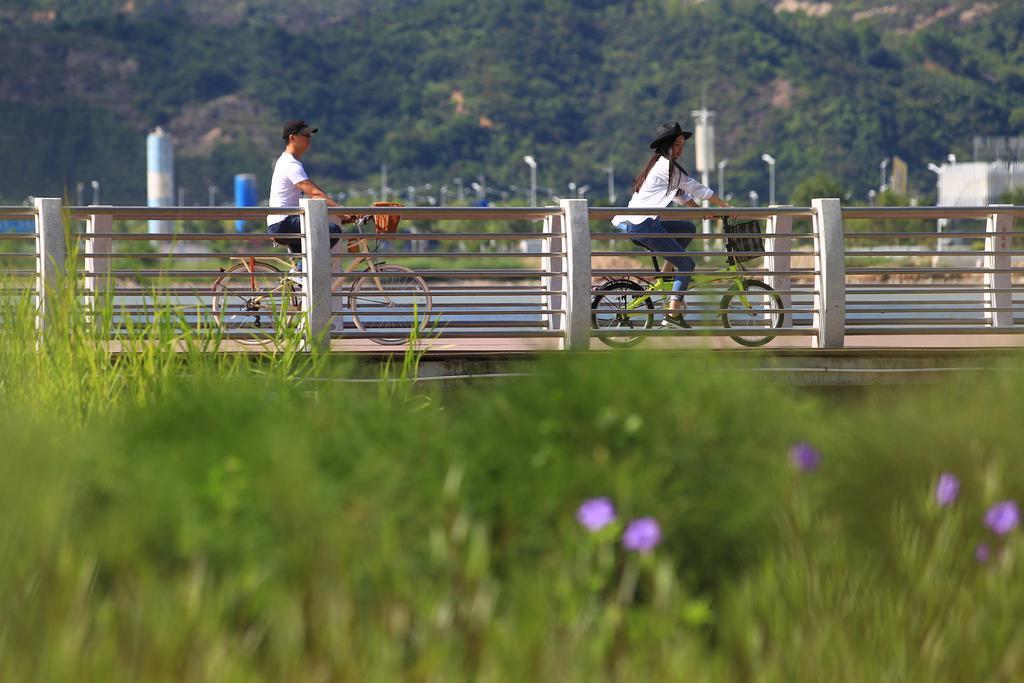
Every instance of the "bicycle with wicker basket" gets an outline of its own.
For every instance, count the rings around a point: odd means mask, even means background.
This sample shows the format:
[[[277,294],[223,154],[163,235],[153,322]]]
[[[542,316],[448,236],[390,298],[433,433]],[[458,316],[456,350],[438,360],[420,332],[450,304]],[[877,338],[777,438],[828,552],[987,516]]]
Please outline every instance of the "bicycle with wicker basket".
[[[397,231],[401,215],[364,215],[354,223],[361,237],[347,237],[348,253],[354,257],[341,275],[332,280],[332,296],[343,290],[353,323],[361,331],[370,333],[372,341],[382,344],[399,344],[428,327],[432,304],[431,293],[423,278],[404,266],[387,263],[376,254],[386,240],[383,236]],[[303,275],[297,271],[294,258],[250,257],[235,258],[239,262],[224,270],[213,286],[212,308],[216,322],[231,339],[245,345],[267,346],[279,342],[285,332],[300,330],[304,317],[301,313]],[[373,221],[376,236],[364,235],[361,227]],[[397,203],[375,202],[373,207],[402,207]]]
[[[729,336],[742,346],[757,347],[769,343],[776,335],[771,331],[783,325],[785,316],[781,297],[773,288],[749,275],[746,264],[761,257],[765,251],[759,221],[732,223],[724,216],[722,220],[727,252],[725,267],[712,273],[693,275],[686,299],[718,300],[718,308],[687,306],[682,318],[685,327],[712,327],[720,320],[723,327],[737,331]],[[658,256],[651,254],[654,270],[659,273],[652,279],[635,276],[611,278],[596,288],[592,303],[592,327],[597,330],[620,330],[622,334],[595,334],[604,344],[615,347],[628,347],[638,344],[646,337],[634,331],[654,329],[656,313],[665,310],[664,301],[671,295],[674,276],[670,263],[667,270],[660,269]]]

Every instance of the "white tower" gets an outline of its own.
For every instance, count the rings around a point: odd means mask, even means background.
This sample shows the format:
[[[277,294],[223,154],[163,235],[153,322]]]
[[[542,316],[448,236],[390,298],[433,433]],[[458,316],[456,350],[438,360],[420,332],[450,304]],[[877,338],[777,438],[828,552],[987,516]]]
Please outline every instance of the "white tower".
[[[164,132],[160,126],[147,136],[147,205],[153,207],[173,206],[173,149],[170,136]],[[157,220],[150,220],[149,225],[149,233],[168,233],[173,232],[173,221]]]

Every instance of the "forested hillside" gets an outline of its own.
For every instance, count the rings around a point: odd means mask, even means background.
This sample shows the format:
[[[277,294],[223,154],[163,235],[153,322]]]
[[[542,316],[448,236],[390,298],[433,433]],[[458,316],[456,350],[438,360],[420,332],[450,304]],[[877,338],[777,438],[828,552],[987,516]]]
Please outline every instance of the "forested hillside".
[[[910,162],[911,187],[925,195],[935,179],[923,166],[952,152],[969,159],[972,136],[1024,133],[1024,2],[786,2],[650,0],[400,0],[373,2],[310,0],[281,8],[268,0],[223,2],[17,0],[0,8],[0,144],[0,198],[20,202],[27,194],[65,194],[78,181],[101,180],[104,202],[139,203],[145,200],[145,132],[160,124],[175,137],[178,173],[190,203],[205,199],[208,183],[226,191],[235,172],[255,172],[262,188],[268,181],[282,119],[302,115],[322,128],[306,166],[333,191],[376,184],[381,163],[387,161],[391,185],[441,184],[486,173],[489,184],[526,184],[525,153],[538,158],[540,183],[564,195],[567,182],[592,185],[591,197],[604,200],[608,163],[615,165],[619,195],[643,161],[650,132],[662,120],[688,121],[704,95],[708,108],[717,111],[717,157],[728,158],[726,189],[745,196],[749,188],[767,196],[767,175],[759,155],[767,151],[778,159],[778,198],[787,199],[799,182],[820,172],[832,176],[856,198],[878,183],[878,161],[895,153]]]

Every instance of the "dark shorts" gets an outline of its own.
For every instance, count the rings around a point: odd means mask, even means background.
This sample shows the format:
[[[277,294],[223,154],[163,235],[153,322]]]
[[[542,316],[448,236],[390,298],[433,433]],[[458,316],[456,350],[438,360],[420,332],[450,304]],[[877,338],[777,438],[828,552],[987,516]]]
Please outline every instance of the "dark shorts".
[[[287,247],[290,253],[301,253],[301,238],[296,238],[280,237],[280,235],[289,234],[301,234],[301,217],[297,215],[289,215],[284,220],[268,227],[268,232],[275,236],[275,241]],[[342,232],[340,225],[332,223],[328,225],[331,234],[341,234]],[[330,245],[332,249],[340,239],[333,237],[330,241]]]

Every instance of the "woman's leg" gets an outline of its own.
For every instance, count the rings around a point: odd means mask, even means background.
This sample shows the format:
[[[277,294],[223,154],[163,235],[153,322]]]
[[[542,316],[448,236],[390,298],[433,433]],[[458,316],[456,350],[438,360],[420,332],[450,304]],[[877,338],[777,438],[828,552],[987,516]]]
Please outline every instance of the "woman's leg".
[[[630,233],[664,233],[667,237],[653,237],[639,238],[634,240],[652,251],[663,253],[663,258],[673,265],[678,273],[673,287],[674,291],[682,292],[688,288],[691,274],[695,269],[696,263],[684,253],[692,237],[676,237],[676,235],[695,234],[695,225],[688,221],[662,221],[658,219],[649,219],[643,223],[629,228]],[[668,229],[671,225],[672,230]]]
[[[675,241],[680,247],[679,251],[684,252],[692,241],[692,237],[686,236],[696,234],[696,225],[690,221],[661,221],[666,233],[672,235]],[[690,277],[696,266],[695,261],[688,255],[667,257],[680,274],[674,282],[673,291],[685,291],[689,288]]]
[[[682,294],[688,287],[691,274],[695,268],[695,263],[691,257],[685,255],[685,245],[673,237],[639,237],[634,240],[651,251],[662,253],[662,257],[676,268],[677,275],[673,284],[673,291],[678,293],[669,297],[669,310],[678,311],[682,309]],[[649,219],[640,224],[629,226],[628,233],[662,233],[668,235],[664,222],[658,219]]]

